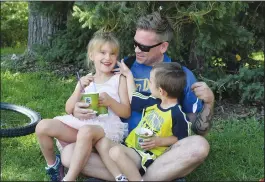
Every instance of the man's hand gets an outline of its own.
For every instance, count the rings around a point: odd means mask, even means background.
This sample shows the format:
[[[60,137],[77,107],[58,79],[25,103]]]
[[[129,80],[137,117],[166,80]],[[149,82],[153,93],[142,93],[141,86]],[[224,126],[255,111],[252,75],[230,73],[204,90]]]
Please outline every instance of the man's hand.
[[[111,105],[112,99],[106,92],[102,92],[104,93],[100,93],[99,100],[99,106],[105,106],[109,107]]]
[[[94,117],[95,115],[94,111],[90,109],[86,108],[89,107],[89,104],[82,102],[77,102],[75,105],[73,113],[73,116],[81,120],[90,119]]]
[[[200,99],[204,101],[204,103],[208,105],[213,106],[214,100],[214,95],[212,91],[205,82],[198,82],[194,83],[191,87],[191,88],[194,92],[196,96]]]
[[[161,146],[161,138],[157,136],[155,136],[153,137],[142,140],[144,141],[140,144],[142,148],[142,149],[147,150],[148,150]]]

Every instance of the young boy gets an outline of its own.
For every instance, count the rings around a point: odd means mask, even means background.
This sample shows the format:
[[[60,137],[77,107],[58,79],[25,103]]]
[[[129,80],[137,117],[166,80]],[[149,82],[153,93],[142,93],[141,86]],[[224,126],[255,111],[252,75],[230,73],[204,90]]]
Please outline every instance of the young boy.
[[[130,132],[123,145],[114,143],[106,138],[103,138],[96,143],[96,148],[104,163],[112,175],[115,177],[116,181],[143,181],[142,176],[145,172],[148,166],[150,166],[156,158],[164,153],[168,147],[185,137],[188,136],[190,129],[190,122],[188,122],[185,114],[182,110],[179,102],[186,84],[186,76],[180,65],[177,63],[159,63],[154,65],[150,74],[149,85],[151,96],[147,96],[141,93],[135,91],[135,86],[132,73],[122,61],[119,65],[120,69],[120,73],[126,76],[128,92],[131,103],[132,110],[142,112],[142,116],[141,120],[136,128]],[[145,131],[144,135],[152,135],[145,139],[139,140],[138,136],[141,129]]]

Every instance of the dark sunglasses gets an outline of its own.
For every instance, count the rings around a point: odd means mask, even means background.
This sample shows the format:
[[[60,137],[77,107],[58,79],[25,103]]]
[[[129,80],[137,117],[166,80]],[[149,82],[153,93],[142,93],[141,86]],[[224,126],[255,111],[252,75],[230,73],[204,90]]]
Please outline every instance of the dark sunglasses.
[[[157,44],[150,46],[146,46],[139,43],[134,40],[134,45],[135,49],[137,46],[141,51],[145,52],[149,52],[151,48],[153,48],[162,44],[164,42],[161,42]]]

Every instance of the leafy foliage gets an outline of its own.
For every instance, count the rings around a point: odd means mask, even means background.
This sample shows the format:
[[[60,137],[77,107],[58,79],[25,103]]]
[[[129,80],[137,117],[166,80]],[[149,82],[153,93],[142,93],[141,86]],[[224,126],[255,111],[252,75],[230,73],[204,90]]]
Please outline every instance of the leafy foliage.
[[[2,2],[1,0],[1,47],[9,47],[7,46],[13,47],[17,47],[21,46],[26,45],[27,41],[28,27],[27,20],[28,22],[28,3],[26,2]]]
[[[256,68],[250,69],[246,67],[241,67],[239,70],[239,74],[228,74],[218,78],[214,81],[203,77],[201,76],[202,80],[204,80],[209,85],[219,98],[220,101],[223,97],[233,99],[236,101],[247,104],[264,105],[264,65],[261,66]],[[213,74],[213,72],[212,72],[208,74]]]

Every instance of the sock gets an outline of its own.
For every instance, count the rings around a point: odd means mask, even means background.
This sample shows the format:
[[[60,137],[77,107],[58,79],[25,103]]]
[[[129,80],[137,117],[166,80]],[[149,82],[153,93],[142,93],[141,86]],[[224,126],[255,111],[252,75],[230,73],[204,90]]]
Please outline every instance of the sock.
[[[121,174],[115,177],[116,182],[117,181],[128,181],[127,177],[125,175]]]
[[[54,163],[55,164],[49,165],[47,163],[48,168],[54,167],[57,163],[59,159],[58,158],[56,155],[56,159]]]

